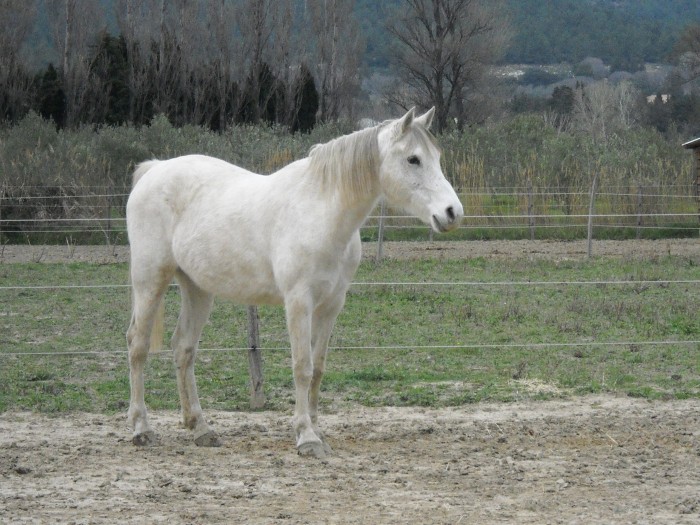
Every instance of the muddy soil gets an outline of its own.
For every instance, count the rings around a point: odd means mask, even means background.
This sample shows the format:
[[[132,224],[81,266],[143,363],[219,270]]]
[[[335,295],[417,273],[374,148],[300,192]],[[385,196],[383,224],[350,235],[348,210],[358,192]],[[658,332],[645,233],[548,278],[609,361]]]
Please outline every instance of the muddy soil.
[[[587,397],[568,400],[506,404],[479,404],[450,409],[348,407],[323,417],[322,423],[335,454],[323,461],[297,456],[290,428],[290,414],[274,412],[245,413],[219,412],[208,414],[225,443],[220,449],[196,448],[188,432],[179,428],[176,412],[152,412],[152,419],[161,443],[149,449],[132,446],[124,415],[68,414],[57,417],[27,413],[0,414],[0,505],[3,523],[71,523],[86,524],[137,523],[199,524],[218,523],[273,524],[320,523],[357,524],[615,523],[700,524],[700,404],[697,400],[658,402],[616,397]]]

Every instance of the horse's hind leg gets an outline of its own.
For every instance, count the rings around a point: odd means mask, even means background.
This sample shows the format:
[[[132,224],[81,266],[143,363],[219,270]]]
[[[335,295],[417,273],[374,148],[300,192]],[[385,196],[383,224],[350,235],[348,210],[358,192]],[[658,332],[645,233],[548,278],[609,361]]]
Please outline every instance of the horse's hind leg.
[[[200,336],[213,305],[213,296],[199,288],[184,272],[178,271],[175,276],[180,286],[182,300],[181,313],[173,336],[172,343],[184,426],[194,431],[195,443],[200,446],[219,446],[220,442],[216,434],[210,430],[203,415],[198,395],[194,371],[194,364]]]
[[[132,276],[133,310],[130,325],[127,332],[127,339],[130,373],[130,406],[128,414],[128,420],[134,432],[132,441],[136,445],[152,445],[157,440],[148,420],[144,397],[144,369],[150,345],[153,326],[171,277],[160,273],[160,279],[136,279]]]

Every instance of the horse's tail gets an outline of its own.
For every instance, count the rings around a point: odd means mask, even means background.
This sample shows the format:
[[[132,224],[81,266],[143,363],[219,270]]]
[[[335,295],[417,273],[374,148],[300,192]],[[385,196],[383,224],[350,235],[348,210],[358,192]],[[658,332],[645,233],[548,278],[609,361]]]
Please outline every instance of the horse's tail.
[[[153,167],[161,161],[155,160],[150,160],[139,163],[133,173],[132,178],[132,187],[134,187],[143,176]]]

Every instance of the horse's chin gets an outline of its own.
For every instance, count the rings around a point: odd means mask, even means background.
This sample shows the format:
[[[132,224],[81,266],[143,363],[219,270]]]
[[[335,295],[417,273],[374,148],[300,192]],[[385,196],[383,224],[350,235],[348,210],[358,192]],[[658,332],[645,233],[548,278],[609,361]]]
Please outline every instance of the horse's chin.
[[[458,222],[442,222],[438,219],[436,215],[432,215],[430,219],[429,223],[434,232],[439,233],[446,233],[454,229],[458,226]]]

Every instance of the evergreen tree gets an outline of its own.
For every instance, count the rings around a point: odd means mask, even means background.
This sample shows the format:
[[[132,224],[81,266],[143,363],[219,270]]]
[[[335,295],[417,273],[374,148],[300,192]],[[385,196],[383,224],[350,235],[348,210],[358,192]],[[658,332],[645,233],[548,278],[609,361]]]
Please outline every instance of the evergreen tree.
[[[554,88],[550,104],[553,110],[560,114],[571,114],[574,104],[574,92],[570,87],[564,86]]]
[[[313,77],[308,67],[304,64],[302,64],[300,73],[296,82],[294,91],[297,95],[297,103],[294,110],[294,117],[290,128],[292,132],[298,132],[307,133],[311,131],[316,123],[316,117],[319,107],[319,97]]]
[[[63,128],[65,124],[66,112],[66,98],[61,81],[60,76],[51,62],[44,73],[39,75],[37,82],[38,87],[37,92],[37,102],[38,110],[42,117],[53,120],[57,127]]]
[[[95,55],[91,64],[91,73],[100,81],[96,83],[101,86],[102,93],[95,93],[95,99],[103,98],[105,103],[102,109],[102,114],[95,117],[98,122],[112,125],[121,124],[129,120],[129,74],[126,44],[124,37],[113,37],[108,33],[104,33],[96,49]]]

